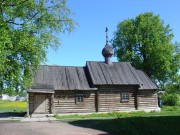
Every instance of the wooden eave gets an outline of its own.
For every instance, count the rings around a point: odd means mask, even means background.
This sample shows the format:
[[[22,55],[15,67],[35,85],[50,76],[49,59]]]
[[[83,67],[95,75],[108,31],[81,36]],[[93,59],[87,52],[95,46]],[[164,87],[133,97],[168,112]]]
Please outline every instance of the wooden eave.
[[[31,89],[26,91],[29,93],[53,93],[51,94],[55,93],[53,89]]]

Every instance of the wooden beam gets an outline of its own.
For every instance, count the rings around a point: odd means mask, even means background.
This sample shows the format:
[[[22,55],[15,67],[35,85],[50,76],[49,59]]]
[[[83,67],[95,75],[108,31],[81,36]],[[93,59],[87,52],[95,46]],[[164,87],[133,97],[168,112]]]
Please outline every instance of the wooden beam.
[[[27,91],[27,117],[29,117],[29,108],[30,110],[29,105],[29,93]]]
[[[51,99],[51,113],[54,114],[55,114],[54,107],[54,94],[52,94]]]
[[[99,90],[97,90],[96,93],[95,104],[96,112],[99,112]]]

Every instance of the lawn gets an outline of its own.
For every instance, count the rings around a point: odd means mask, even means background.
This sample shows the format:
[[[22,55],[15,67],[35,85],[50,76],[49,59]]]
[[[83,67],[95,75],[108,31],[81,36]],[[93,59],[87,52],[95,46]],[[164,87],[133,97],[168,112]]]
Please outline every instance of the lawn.
[[[15,101],[4,101],[0,100],[0,112],[26,112],[27,110],[27,102]]]
[[[73,125],[78,126],[91,128],[100,130],[108,132],[111,135],[180,135],[180,128],[179,130],[180,122],[180,107],[168,107],[168,106],[162,108],[161,112],[152,112],[148,113],[144,112],[138,112],[122,113],[118,112],[106,113],[98,114],[78,115],[56,115],[55,117],[63,121],[65,121]]]
[[[78,126],[89,128],[96,129],[108,132],[111,135],[180,135],[180,128],[179,130],[180,122],[180,116],[151,116],[149,117],[127,117],[123,118],[107,119],[101,119],[77,120],[69,121],[69,123],[73,125]]]
[[[66,115],[55,115],[55,117],[62,120],[66,120],[81,119],[113,119],[118,118],[135,117],[140,117],[144,116],[142,117],[157,116],[180,116],[180,107],[178,106],[166,106],[162,108],[160,112],[148,112],[150,113],[142,111],[132,112],[118,112],[102,113],[85,114],[81,115],[83,114]]]

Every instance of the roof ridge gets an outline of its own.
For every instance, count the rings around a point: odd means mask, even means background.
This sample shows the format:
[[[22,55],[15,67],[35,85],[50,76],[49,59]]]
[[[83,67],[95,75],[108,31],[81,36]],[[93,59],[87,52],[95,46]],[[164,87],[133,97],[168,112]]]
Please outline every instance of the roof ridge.
[[[68,67],[81,68],[86,67],[84,66],[67,66],[55,65],[39,65],[41,66],[54,67]]]

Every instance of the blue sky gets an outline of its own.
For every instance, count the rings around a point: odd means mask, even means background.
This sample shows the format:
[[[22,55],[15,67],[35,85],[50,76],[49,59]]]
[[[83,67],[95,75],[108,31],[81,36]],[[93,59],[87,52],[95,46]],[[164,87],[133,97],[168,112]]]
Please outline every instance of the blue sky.
[[[174,37],[173,41],[177,41],[180,42],[180,1],[178,0],[133,0],[75,0],[67,0],[67,4],[68,6],[74,14],[72,17],[78,24],[74,33],[69,34],[59,35],[62,43],[57,52],[49,48],[47,56],[48,62],[47,60],[46,64],[51,65],[78,66],[84,66],[87,61],[103,61],[104,59],[101,53],[102,50],[105,45],[105,27],[108,27],[109,31],[108,30],[109,40],[113,38],[114,31],[116,31],[116,27],[118,23],[126,19],[130,18],[134,18],[141,13],[148,12],[152,12],[157,15],[158,13],[160,16],[160,18],[164,20],[165,24],[170,24],[171,29],[173,29]],[[117,57],[113,57],[113,61],[117,61]]]

